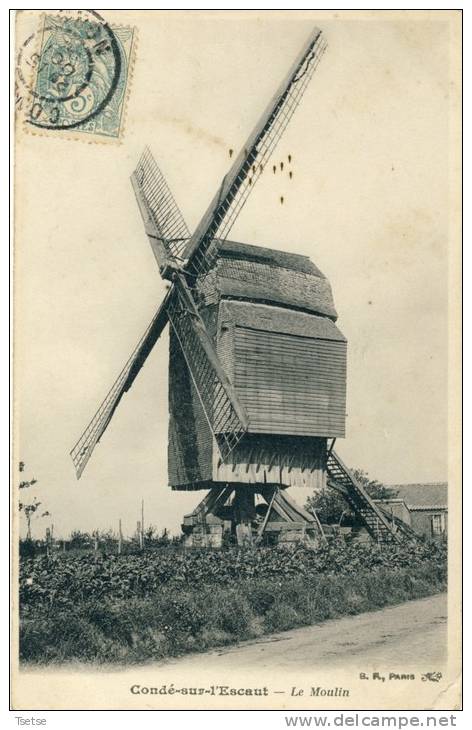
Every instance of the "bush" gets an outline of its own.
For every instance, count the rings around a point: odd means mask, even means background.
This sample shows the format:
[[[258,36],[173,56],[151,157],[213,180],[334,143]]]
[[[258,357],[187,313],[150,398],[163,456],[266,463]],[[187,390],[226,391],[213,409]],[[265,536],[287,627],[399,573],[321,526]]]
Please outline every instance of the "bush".
[[[230,634],[237,639],[244,639],[250,636],[250,629],[252,620],[254,616],[249,603],[245,595],[236,589],[226,589],[218,592],[215,604],[218,608],[218,613],[215,618],[217,627]]]
[[[168,636],[181,632],[195,637],[207,622],[207,613],[199,600],[199,596],[193,592],[187,593],[166,592],[160,597],[158,597],[156,608],[156,616],[158,619],[159,627]]]
[[[295,608],[294,608],[286,603],[281,602],[276,604],[266,613],[264,621],[265,626],[269,632],[278,631],[284,631],[295,627],[301,624],[300,618]]]
[[[258,615],[263,615],[272,607],[276,600],[279,593],[279,587],[272,581],[263,581],[253,584],[249,583],[245,588],[245,594],[249,604],[253,611]]]
[[[102,662],[117,659],[119,653],[115,651],[114,642],[106,639],[101,631],[95,627],[84,617],[76,614],[66,613],[45,619],[22,622],[20,628],[20,659],[35,662],[60,662],[73,659],[84,661],[97,661]]]
[[[122,644],[132,645],[133,639],[133,622],[130,617],[128,612],[123,610],[123,606],[118,603],[113,603],[106,602],[98,604],[94,603],[86,607],[85,613],[87,621],[97,628],[107,638],[115,640]]]
[[[19,550],[20,558],[34,558],[37,553],[36,547],[34,541],[30,539],[25,539],[20,541]]]

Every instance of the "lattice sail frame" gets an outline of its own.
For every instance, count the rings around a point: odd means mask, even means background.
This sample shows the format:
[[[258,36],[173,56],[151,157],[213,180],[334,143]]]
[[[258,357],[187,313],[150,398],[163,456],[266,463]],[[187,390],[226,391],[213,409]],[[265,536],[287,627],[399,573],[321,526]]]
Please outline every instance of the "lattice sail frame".
[[[213,363],[218,357],[199,314],[189,306],[189,290],[184,292],[185,282],[180,280],[175,288],[167,309],[167,313],[170,324],[179,343],[191,378],[203,408],[206,418],[219,449],[221,457],[225,460],[247,431],[249,423],[246,413],[238,401],[230,391],[232,386],[222,369],[215,367]]]
[[[167,323],[167,304],[172,293],[168,292],[156,314],[149,325],[106,396],[92,419],[72,449],[70,453],[76,471],[77,479],[80,477],[92,453],[95,446],[99,441],[106,428],[124,393],[130,388],[147,357]]]
[[[156,237],[161,241],[170,257],[175,260],[182,261],[182,255],[190,236],[190,231],[166,181],[149,148],[146,146],[134,172],[134,175],[147,208],[150,217],[154,223]]]
[[[213,265],[217,247],[212,246],[215,239],[225,240],[251,192],[265,168],[268,161],[294,113],[327,47],[327,42],[318,29],[307,49],[293,71],[286,87],[275,99],[272,104],[272,111],[263,125],[248,140],[245,147],[238,157],[230,173],[223,179],[220,190],[212,204],[213,208],[211,221],[202,229],[201,223],[189,241],[189,248],[185,254],[188,258],[186,269],[194,275],[206,274]],[[229,187],[225,192],[225,185],[228,177],[233,178]]]

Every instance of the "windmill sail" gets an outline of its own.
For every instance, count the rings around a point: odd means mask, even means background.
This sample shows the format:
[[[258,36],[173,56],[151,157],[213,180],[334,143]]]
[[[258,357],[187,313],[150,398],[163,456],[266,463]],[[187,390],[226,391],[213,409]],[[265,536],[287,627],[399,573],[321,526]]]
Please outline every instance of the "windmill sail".
[[[169,319],[178,340],[204,410],[222,457],[226,458],[248,429],[248,418],[236,395],[234,390],[221,365],[209,335],[195,305],[193,297],[182,276],[177,276],[176,283],[166,296],[152,321],[94,416],[70,452],[79,479],[96,446],[107,427],[123,395],[130,388]]]
[[[79,479],[96,446],[107,427],[123,395],[131,386],[153,347],[159,337],[167,322],[167,304],[171,295],[169,291],[147,329],[110,390],[90,422],[72,449],[70,454]]]
[[[169,319],[178,340],[208,420],[223,457],[228,455],[248,428],[248,419],[222,367],[198,310],[192,291],[188,288],[184,275],[194,276],[209,270],[212,264],[208,251],[215,238],[225,239],[300,101],[326,47],[321,31],[315,29],[230,170],[192,237],[164,178],[149,150],[145,150],[131,179],[147,233],[162,276],[175,282],[141,340],[92,420],[72,450],[71,455],[79,478],[122,397],[130,387]],[[187,261],[184,272],[184,257]]]
[[[191,293],[182,275],[177,275],[175,286],[175,294],[168,306],[167,313],[170,323],[179,343],[185,360],[212,432],[215,438],[222,457],[225,459],[247,431],[249,423],[246,411],[240,403],[235,391],[220,362],[211,339],[199,314]]]
[[[314,29],[298,57],[250,136],[221,185],[200,223],[192,236],[185,253],[188,260],[186,269],[196,275],[207,270],[212,266],[212,258],[208,256],[208,251],[214,239],[226,239],[237,217],[268,161],[300,101],[327,46],[326,42],[319,29]]]
[[[179,261],[190,237],[189,229],[164,177],[148,147],[146,147],[131,178],[132,183],[150,243],[159,266],[165,269],[168,262]]]

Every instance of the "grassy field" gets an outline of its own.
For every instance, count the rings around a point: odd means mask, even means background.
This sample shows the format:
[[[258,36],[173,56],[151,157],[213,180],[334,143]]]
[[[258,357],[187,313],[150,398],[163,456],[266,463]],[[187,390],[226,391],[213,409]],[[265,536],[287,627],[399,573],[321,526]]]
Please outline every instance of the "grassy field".
[[[72,660],[95,662],[143,662],[228,644],[269,633],[312,624],[331,618],[367,611],[436,593],[446,589],[446,553],[443,544],[420,543],[416,546],[394,547],[353,544],[337,541],[316,552],[300,547],[292,553],[276,548],[252,550],[189,551],[165,549],[134,556],[95,556],[40,558],[22,561],[20,581],[21,624],[20,629],[20,657],[23,662],[61,662]]]

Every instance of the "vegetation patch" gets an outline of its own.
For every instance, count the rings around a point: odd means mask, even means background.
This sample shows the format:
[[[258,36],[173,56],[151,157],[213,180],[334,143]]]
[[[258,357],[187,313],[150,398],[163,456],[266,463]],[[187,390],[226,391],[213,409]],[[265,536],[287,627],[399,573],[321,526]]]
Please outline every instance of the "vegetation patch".
[[[300,546],[291,552],[280,548],[245,550],[235,548],[219,551],[186,551],[168,548],[132,556],[65,556],[22,560],[20,568],[20,655],[23,662],[62,662],[72,660],[91,662],[142,662],[204,650],[273,632],[314,624],[328,619],[375,609],[443,591],[446,586],[446,551],[443,544],[425,542],[406,546],[374,546],[337,540],[315,552]]]

